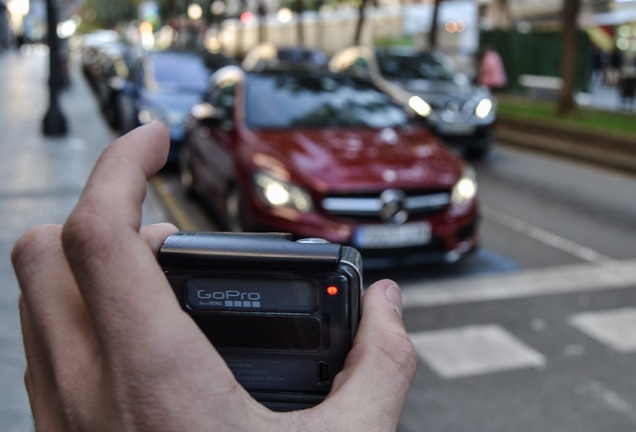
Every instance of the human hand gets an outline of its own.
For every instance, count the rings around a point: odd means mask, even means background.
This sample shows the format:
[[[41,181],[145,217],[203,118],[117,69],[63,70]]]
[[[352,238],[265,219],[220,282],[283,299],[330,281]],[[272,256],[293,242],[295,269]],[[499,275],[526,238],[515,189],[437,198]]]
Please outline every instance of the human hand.
[[[212,345],[187,314],[182,311],[155,257],[160,246],[177,229],[168,223],[141,228],[141,209],[147,182],[166,162],[168,147],[168,132],[158,123],[140,128],[114,142],[101,156],[80,199],[64,226],[33,227],[17,243],[11,256],[21,289],[20,310],[27,365],[25,380],[37,431],[273,431],[300,430],[313,431],[394,430],[416,367],[416,356],[401,319],[400,287],[388,279],[374,284],[364,294],[362,319],[352,349],[325,402],[311,409],[285,413],[272,412],[257,402],[240,386]]]

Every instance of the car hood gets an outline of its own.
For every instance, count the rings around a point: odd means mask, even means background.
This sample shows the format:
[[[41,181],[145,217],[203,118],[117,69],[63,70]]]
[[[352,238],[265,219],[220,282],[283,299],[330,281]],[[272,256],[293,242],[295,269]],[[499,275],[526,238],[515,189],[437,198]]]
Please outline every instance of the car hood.
[[[445,106],[452,102],[456,102],[461,106],[468,101],[489,96],[489,92],[482,88],[470,85],[461,85],[454,82],[446,81],[434,81],[419,79],[414,79],[410,80],[397,80],[392,82],[410,93],[418,95],[434,106]]]
[[[461,162],[425,129],[419,127],[356,130],[322,129],[279,131],[262,131],[252,132],[260,150],[270,157],[260,158],[275,166],[262,166],[261,169],[277,171],[281,169],[288,172],[293,180],[309,184],[314,188],[323,192],[374,190],[390,187],[412,189],[451,187],[457,180],[462,167]]]

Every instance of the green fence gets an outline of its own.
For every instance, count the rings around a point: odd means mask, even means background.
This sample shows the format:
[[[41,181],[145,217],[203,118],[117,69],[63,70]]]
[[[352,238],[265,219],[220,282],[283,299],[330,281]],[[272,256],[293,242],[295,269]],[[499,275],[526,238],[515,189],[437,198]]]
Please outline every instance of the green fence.
[[[497,31],[486,31],[480,34],[482,47],[489,46],[500,52],[508,78],[508,86],[506,90],[510,92],[520,93],[524,90],[519,84],[519,77],[523,74],[556,77],[561,77],[562,32],[538,32],[522,33],[514,31]],[[586,32],[580,31],[578,39],[577,72],[575,84],[575,90],[584,91],[588,90],[591,76],[591,42]]]

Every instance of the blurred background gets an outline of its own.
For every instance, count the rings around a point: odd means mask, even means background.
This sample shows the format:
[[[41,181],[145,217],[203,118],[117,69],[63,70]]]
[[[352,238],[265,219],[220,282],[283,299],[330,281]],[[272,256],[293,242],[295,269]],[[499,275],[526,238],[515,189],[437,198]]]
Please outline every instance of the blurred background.
[[[6,282],[0,290],[0,430],[10,432],[34,430],[22,378],[25,365],[17,306],[19,291],[10,263],[10,248],[25,230],[40,223],[64,223],[101,151],[114,139],[143,124],[159,120],[171,131],[169,164],[150,181],[143,213],[145,224],[168,220],[185,230],[286,231],[298,238],[319,237],[358,248],[363,256],[365,285],[388,276],[403,288],[405,323],[421,362],[398,426],[399,431],[633,431],[636,425],[636,181],[636,1],[624,0],[164,0],[0,0],[0,273]]]

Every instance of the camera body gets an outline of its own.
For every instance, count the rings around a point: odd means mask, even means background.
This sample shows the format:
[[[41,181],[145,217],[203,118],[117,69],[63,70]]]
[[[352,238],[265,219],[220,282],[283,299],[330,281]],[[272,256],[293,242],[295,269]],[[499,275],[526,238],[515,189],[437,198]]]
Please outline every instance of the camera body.
[[[179,232],[169,237],[159,251],[159,261],[182,307],[198,325],[225,360],[239,382],[254,398],[273,410],[284,411],[308,408],[321,402],[329,392],[335,375],[342,369],[356,333],[360,317],[362,284],[361,257],[357,250],[318,239],[304,239],[294,242],[288,233],[243,233]]]

